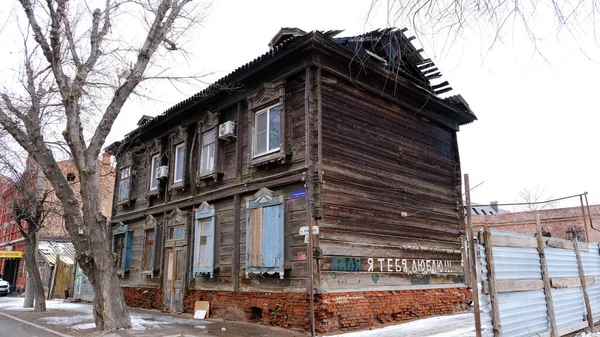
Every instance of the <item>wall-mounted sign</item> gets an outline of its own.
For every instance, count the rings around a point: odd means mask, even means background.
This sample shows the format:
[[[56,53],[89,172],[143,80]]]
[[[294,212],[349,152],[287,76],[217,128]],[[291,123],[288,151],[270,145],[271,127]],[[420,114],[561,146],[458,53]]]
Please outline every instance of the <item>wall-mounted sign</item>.
[[[0,258],[22,258],[23,254],[23,252],[19,251],[0,251]]]
[[[308,235],[309,231],[309,230],[308,226],[302,226],[301,228],[300,226],[299,234],[302,235]],[[319,234],[319,227],[313,225],[312,228],[312,234],[316,235]]]
[[[292,191],[291,194],[291,198],[293,199],[300,198],[304,198],[306,195],[306,190],[304,189],[302,190]]]

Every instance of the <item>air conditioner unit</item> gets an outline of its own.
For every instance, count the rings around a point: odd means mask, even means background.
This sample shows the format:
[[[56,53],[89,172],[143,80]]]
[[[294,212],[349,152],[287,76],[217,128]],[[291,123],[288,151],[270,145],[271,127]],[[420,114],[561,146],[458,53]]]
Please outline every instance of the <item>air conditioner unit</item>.
[[[159,166],[156,171],[156,178],[159,179],[166,179],[168,176],[169,170],[168,166]]]
[[[222,139],[229,139],[236,136],[235,135],[236,123],[232,121],[227,121],[219,126],[219,138]]]

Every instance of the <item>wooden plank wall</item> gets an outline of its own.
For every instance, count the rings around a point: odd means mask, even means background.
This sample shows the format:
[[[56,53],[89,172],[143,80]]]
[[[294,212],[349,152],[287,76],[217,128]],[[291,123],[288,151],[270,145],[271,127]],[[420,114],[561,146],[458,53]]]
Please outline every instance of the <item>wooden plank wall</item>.
[[[372,288],[462,282],[460,230],[461,226],[456,189],[456,172],[458,168],[454,131],[401,108],[361,89],[349,82],[327,71],[322,71],[322,110],[323,164],[325,175],[323,190],[324,217],[321,226],[320,244],[324,257],[321,264],[322,289],[337,290],[349,288]],[[361,259],[348,266],[349,257]],[[344,268],[354,268],[360,263],[358,270],[344,272]],[[406,273],[403,268],[403,259],[408,266]],[[413,261],[417,268],[413,272]]]
[[[191,210],[204,200],[214,206],[216,214],[215,271],[213,278],[208,275],[198,275],[189,282],[189,289],[222,290],[234,290],[233,273],[234,229],[234,199],[232,195],[213,200],[196,197],[207,192],[242,186],[248,182],[302,170],[305,166],[306,139],[304,122],[305,118],[304,102],[305,90],[304,81],[305,71],[300,71],[286,78],[285,117],[286,137],[291,145],[291,154],[284,164],[277,164],[251,168],[248,163],[250,147],[250,132],[246,99],[241,100],[240,119],[236,104],[216,109],[223,102],[216,102],[211,106],[194,109],[187,114],[187,118],[182,118],[179,125],[187,129],[186,188],[169,191],[165,196],[164,190],[157,196],[147,196],[150,161],[150,142],[141,146],[133,158],[133,165],[136,172],[133,185],[134,200],[130,204],[116,206],[115,215],[139,212],[135,220],[124,221],[134,232],[130,273],[120,280],[123,286],[160,287],[160,277],[141,275],[145,213],[151,214],[162,223],[163,213],[146,212],[147,208],[168,204],[167,213],[178,207],[189,214],[188,233],[193,233],[194,222]],[[247,190],[241,196],[239,231],[239,282],[241,291],[306,291],[306,249],[303,236],[298,235],[299,228],[306,223],[305,199],[291,199],[291,192],[305,188],[299,179],[289,185],[277,187],[270,186],[271,182],[267,180],[263,186],[283,193],[285,202],[285,254],[286,268],[284,280],[280,280],[278,275],[245,276],[245,254],[246,206],[244,198],[253,194],[257,190]],[[218,141],[219,152],[217,165],[223,173],[219,181],[201,181],[197,187],[195,177],[189,175],[188,166],[194,174],[198,169],[200,150],[197,145],[192,149],[191,143],[199,142],[193,137],[195,124],[209,111],[220,113],[219,124],[229,120],[238,121],[238,139],[231,141]],[[168,137],[175,132],[177,126],[173,126],[154,136],[162,143],[163,152],[171,148]],[[161,164],[173,166],[168,153]],[[254,85],[258,86],[270,79],[259,78]],[[193,256],[193,247],[188,247],[189,262]],[[188,198],[197,198],[199,202],[189,205]],[[244,89],[245,93],[251,92],[254,88],[250,86]],[[240,141],[242,151],[236,151]],[[238,178],[238,160],[240,174]]]

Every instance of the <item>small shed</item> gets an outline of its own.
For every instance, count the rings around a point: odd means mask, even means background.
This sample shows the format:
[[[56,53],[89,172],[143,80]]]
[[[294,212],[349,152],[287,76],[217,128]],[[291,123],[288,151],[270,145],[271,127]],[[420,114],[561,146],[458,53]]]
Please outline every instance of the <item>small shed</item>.
[[[62,241],[40,240],[38,246],[38,250],[40,257],[38,266],[45,292],[48,298],[64,298],[63,292],[66,287],[71,287],[74,279],[74,266],[75,250],[71,242]]]

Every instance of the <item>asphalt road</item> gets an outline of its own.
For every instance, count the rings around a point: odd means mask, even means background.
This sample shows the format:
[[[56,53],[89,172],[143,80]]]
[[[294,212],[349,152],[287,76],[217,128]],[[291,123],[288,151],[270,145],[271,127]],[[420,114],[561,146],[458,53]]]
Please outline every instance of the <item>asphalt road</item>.
[[[13,337],[54,337],[61,336],[50,332],[13,319],[0,314],[0,336]]]

